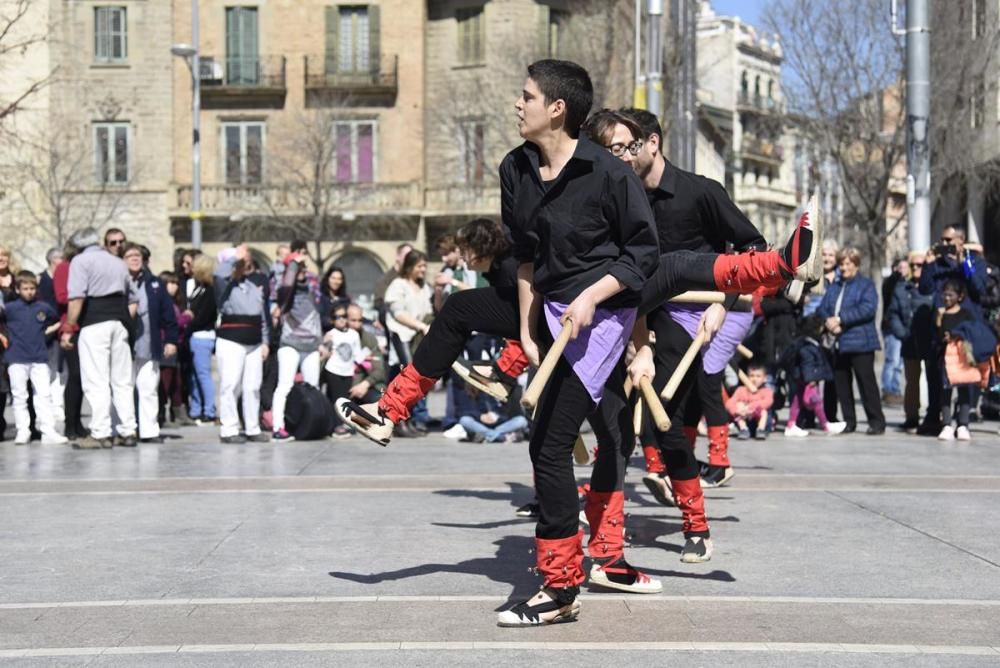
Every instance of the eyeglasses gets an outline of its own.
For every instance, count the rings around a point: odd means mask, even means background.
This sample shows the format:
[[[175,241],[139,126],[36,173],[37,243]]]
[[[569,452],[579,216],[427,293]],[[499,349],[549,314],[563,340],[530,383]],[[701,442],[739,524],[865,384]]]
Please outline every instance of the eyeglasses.
[[[619,142],[606,146],[607,149],[616,157],[623,157],[627,151],[634,156],[640,152],[644,144],[643,140],[634,140],[627,144]]]
[[[107,245],[110,246],[117,246],[125,243],[125,239],[111,239],[107,241]]]
[[[338,313],[333,316],[334,320],[345,319],[347,319],[347,314]]]
[[[911,268],[921,268],[923,267],[925,263],[923,262],[911,262]]]

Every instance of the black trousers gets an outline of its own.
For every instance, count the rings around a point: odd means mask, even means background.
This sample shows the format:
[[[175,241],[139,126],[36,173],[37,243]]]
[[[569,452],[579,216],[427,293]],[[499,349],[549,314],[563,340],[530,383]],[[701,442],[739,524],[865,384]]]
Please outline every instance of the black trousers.
[[[684,419],[684,425],[690,427],[697,426],[701,417],[705,417],[708,426],[721,426],[728,425],[730,418],[722,399],[722,387],[725,374],[724,370],[711,374],[706,372],[703,364],[695,368],[693,363],[691,372],[695,374],[694,388],[689,394],[688,404],[685,408]],[[690,345],[690,337],[687,344]]]
[[[82,410],[83,396],[81,380],[78,340],[79,334],[75,333],[71,339],[72,349],[63,351],[67,372],[67,378],[64,393],[65,426],[67,431],[75,431],[79,433],[83,431],[82,420]]]
[[[321,375],[322,381],[324,383],[326,395],[332,406],[337,399],[347,397],[353,382],[353,377],[336,375],[323,368]],[[342,422],[337,411],[332,411],[338,424]]]
[[[928,392],[928,405],[924,422],[931,424],[938,424],[943,422],[944,392],[944,373],[942,368],[943,350],[935,349],[932,357],[924,360],[924,366]]]
[[[881,405],[881,400],[874,369],[874,351],[865,353],[838,353],[835,358],[834,371],[834,379],[844,421],[850,426],[856,426],[857,420],[854,402],[853,379],[857,380],[865,413],[870,427],[885,428],[885,418]]]
[[[823,394],[824,410],[826,417],[828,421],[837,421],[838,405],[838,398],[835,380],[829,380],[824,382]],[[824,348],[822,353],[826,356],[831,368],[835,367],[835,352]]]
[[[684,376],[673,398],[665,404],[666,411],[671,420],[671,428],[666,432],[655,431],[656,441],[670,478],[680,480],[690,480],[699,476],[699,467],[695,458],[694,449],[688,441],[683,430],[689,410],[697,408],[697,370],[704,368],[700,352],[695,358],[690,369]],[[647,324],[656,335],[656,347],[654,356],[655,374],[653,386],[658,395],[662,391],[692,341],[688,333],[663,310],[659,309],[648,315]]]

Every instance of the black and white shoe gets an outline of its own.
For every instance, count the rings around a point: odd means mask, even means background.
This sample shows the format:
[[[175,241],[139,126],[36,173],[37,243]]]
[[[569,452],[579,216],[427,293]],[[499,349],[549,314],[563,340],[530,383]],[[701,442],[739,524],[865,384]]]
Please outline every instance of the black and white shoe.
[[[713,553],[713,544],[711,538],[704,538],[699,536],[695,536],[687,539],[681,553],[681,561],[684,563],[702,563],[710,561]]]
[[[475,362],[461,358],[453,363],[452,370],[468,384],[481,391],[486,393],[502,402],[506,402],[517,380],[510,377],[496,369],[492,363],[479,361]]]
[[[623,556],[604,564],[594,563],[590,571],[590,582],[601,587],[639,594],[654,594],[662,592],[662,583],[658,580],[652,578],[630,565]]]
[[[643,477],[643,482],[649,491],[660,504],[669,507],[675,506],[673,491],[669,479],[664,477],[660,474],[654,473],[649,473]]]
[[[712,487],[721,487],[730,481],[734,476],[734,472],[732,467],[708,465],[707,470],[703,469],[701,473],[702,483],[707,486]]]
[[[377,416],[373,414],[360,404],[342,397],[335,402],[335,409],[343,424],[353,431],[382,446],[387,446],[392,438],[395,423],[380,412]]]
[[[498,614],[498,627],[528,627],[575,621],[580,612],[581,605],[575,596],[579,588],[574,587],[563,590],[553,590],[544,588],[529,600],[518,604]]]
[[[540,508],[538,502],[531,502],[520,507],[515,511],[515,515],[519,517],[532,518],[537,518],[540,514]]]

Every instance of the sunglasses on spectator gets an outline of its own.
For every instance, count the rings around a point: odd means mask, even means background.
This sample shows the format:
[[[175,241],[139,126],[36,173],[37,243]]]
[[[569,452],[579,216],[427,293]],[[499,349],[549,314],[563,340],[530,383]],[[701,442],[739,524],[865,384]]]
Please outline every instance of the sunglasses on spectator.
[[[107,245],[110,246],[117,246],[122,244],[125,243],[125,239],[112,239],[107,241]]]
[[[347,317],[346,313],[335,313],[333,317],[335,320],[342,319],[347,319]]]

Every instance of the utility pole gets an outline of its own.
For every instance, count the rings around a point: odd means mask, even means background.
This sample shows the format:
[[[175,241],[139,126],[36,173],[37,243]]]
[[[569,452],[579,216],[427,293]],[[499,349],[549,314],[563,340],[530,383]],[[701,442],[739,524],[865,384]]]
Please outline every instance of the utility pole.
[[[696,30],[697,18],[697,2],[693,0],[672,0],[671,5],[672,31],[676,52],[680,55],[676,83],[673,93],[672,116],[670,120],[671,134],[670,148],[673,161],[679,168],[694,172],[697,131],[697,102],[696,98],[697,64]]]
[[[906,29],[901,31],[897,26],[897,0],[891,0],[891,17],[893,34],[906,36],[906,66],[907,180],[907,207],[908,241],[910,249],[925,249],[930,247],[931,241],[930,227],[931,217],[930,188],[930,152],[928,138],[930,103],[930,38],[928,0],[906,0]]]

